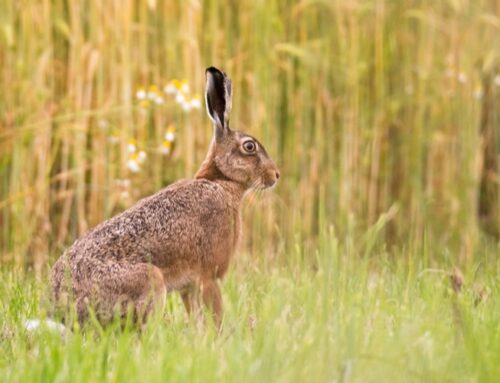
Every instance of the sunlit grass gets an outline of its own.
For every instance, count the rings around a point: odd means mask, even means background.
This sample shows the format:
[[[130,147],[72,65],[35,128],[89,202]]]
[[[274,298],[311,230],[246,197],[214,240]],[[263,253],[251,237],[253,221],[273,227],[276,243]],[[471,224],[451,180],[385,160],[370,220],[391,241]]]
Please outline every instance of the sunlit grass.
[[[0,0],[0,376],[2,381],[226,381],[279,382],[494,381],[500,374],[499,239],[500,231],[499,152],[500,100],[500,3],[487,0],[456,0],[218,1],[147,0],[139,1]],[[64,339],[48,331],[26,334],[22,321],[43,316],[39,301],[46,288],[48,267],[70,243],[93,226],[179,178],[192,176],[203,159],[213,131],[203,109],[204,69],[212,64],[223,69],[232,77],[234,96],[231,126],[257,136],[278,164],[282,175],[278,187],[270,193],[249,196],[244,202],[242,243],[223,287],[226,313],[222,335],[186,321],[180,300],[173,295],[164,314],[153,319],[142,332],[113,328],[75,332]],[[449,274],[457,264],[464,273],[465,286],[458,294],[450,287]]]
[[[268,268],[263,261],[257,261],[248,254],[240,256],[222,286],[226,312],[222,334],[218,335],[210,328],[187,322],[180,298],[172,296],[163,315],[153,318],[141,332],[110,327],[103,330],[76,331],[63,337],[46,329],[28,334],[23,327],[24,319],[40,317],[39,298],[46,287],[30,278],[2,272],[1,333],[0,375],[3,381],[117,381],[194,381],[361,382],[374,381],[408,382],[413,381],[494,382],[500,372],[500,313],[498,302],[500,265],[492,253],[483,255],[492,261],[488,266],[480,265],[465,273],[462,291],[456,294],[450,285],[449,270],[432,268],[415,255],[410,262],[402,253],[400,259],[389,259],[381,252],[362,257],[331,234],[322,239],[313,264],[302,262],[287,266]],[[480,287],[488,293],[481,296]]]

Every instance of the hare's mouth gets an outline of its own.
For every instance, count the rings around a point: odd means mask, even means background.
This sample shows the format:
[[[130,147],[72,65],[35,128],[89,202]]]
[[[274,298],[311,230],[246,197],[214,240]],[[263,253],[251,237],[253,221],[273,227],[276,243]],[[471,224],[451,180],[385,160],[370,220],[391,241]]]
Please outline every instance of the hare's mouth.
[[[277,180],[269,180],[265,182],[264,182],[261,188],[262,189],[267,189],[272,188],[277,185]]]
[[[263,179],[259,180],[259,181],[255,187],[255,189],[259,190],[263,190],[272,188],[276,186],[277,182],[277,178],[271,179],[273,178],[269,178],[267,179]]]
[[[255,180],[254,180],[249,187],[249,189],[256,190],[263,190],[268,188],[270,186],[266,186],[266,184],[263,179],[259,178]]]
[[[279,178],[279,173],[277,172],[272,172],[274,173],[266,174],[262,175],[256,179],[252,182],[249,188],[251,189],[258,190],[262,190],[269,189],[275,187]]]
[[[264,189],[270,188],[274,187],[277,183],[280,177],[280,173],[277,169],[273,169],[269,171],[268,171],[263,178],[262,183],[264,185]]]

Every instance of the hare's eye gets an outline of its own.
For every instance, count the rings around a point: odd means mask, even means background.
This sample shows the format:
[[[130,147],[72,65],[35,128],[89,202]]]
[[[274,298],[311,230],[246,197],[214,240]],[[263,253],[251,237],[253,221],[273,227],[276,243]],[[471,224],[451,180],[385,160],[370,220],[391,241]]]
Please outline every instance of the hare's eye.
[[[255,142],[251,140],[248,140],[243,143],[243,147],[246,152],[251,153],[255,152],[256,148],[256,146]]]

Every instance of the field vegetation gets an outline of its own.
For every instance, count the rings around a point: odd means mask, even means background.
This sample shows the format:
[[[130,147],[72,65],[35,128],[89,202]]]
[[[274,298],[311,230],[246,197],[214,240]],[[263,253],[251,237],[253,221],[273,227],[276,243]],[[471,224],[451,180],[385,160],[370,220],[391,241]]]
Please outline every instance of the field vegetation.
[[[496,0],[301,0],[182,1],[0,0],[0,377],[2,381],[309,381],[313,382],[386,381],[496,381],[500,375],[500,242],[500,2]],[[276,190],[248,196],[244,210],[244,235],[222,291],[227,310],[221,335],[185,316],[178,296],[170,296],[167,309],[141,330],[92,327],[61,336],[49,328],[27,333],[23,321],[46,316],[43,301],[50,265],[75,239],[100,222],[180,178],[191,178],[204,157],[213,132],[203,107],[204,68],[211,65],[223,68],[233,80],[234,97],[231,127],[256,135],[279,165],[282,177]]]

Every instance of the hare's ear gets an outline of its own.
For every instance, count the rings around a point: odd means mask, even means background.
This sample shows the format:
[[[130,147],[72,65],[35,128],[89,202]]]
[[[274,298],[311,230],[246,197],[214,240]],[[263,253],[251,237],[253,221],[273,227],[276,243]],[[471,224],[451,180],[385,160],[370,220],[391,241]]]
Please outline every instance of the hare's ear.
[[[206,93],[205,95],[207,111],[209,116],[214,123],[215,127],[215,138],[218,139],[222,138],[229,130],[228,121],[229,123],[229,115],[231,108],[231,94],[232,92],[230,79],[221,71],[214,67],[210,67],[206,69]]]

